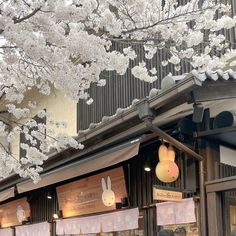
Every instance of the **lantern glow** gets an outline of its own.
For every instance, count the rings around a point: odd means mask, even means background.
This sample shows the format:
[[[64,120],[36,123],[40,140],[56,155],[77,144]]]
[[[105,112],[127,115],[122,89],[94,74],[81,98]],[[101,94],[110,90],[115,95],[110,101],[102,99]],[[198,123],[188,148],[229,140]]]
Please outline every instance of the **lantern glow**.
[[[159,148],[158,155],[159,153],[159,160],[160,160],[156,167],[156,175],[159,180],[165,183],[170,183],[176,181],[179,175],[179,169],[175,162],[175,154],[174,150],[170,144],[169,148],[167,148],[163,143]]]

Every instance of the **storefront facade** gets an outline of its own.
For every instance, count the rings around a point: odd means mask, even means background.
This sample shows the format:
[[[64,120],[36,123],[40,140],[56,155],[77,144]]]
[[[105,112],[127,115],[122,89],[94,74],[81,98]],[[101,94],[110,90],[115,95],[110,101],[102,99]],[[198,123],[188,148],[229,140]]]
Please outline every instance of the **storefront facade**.
[[[168,200],[160,201],[154,199],[153,192],[154,187],[168,193],[165,197],[172,192],[181,192],[182,197],[173,202],[171,206],[159,205],[159,212],[173,209],[177,205],[182,204],[181,209],[186,210],[189,204],[184,204],[181,199],[183,198],[190,200],[190,211],[193,210],[192,203],[194,203],[194,217],[199,213],[199,201],[197,195],[197,181],[196,164],[192,158],[181,152],[176,151],[176,161],[181,171],[178,180],[171,184],[165,184],[157,179],[155,172],[155,168],[158,162],[158,149],[161,143],[158,137],[140,144],[138,154],[126,161],[104,169],[45,187],[23,193],[16,195],[19,200],[9,201],[0,205],[0,209],[12,209],[12,215],[14,215],[14,208],[21,204],[23,209],[29,209],[24,213],[28,221],[25,226],[16,227],[15,235],[18,236],[24,235],[23,229],[30,232],[37,229],[32,226],[39,227],[37,223],[50,222],[50,235],[128,235],[132,236],[137,235],[156,235],[161,228],[170,228],[174,229],[178,226],[183,225],[189,231],[198,232],[198,217],[189,220],[197,222],[188,222],[185,217],[186,222],[177,223],[173,225],[173,219],[163,218],[161,213],[157,213],[157,209],[156,204],[162,202],[162,204]],[[2,223],[3,227],[17,225],[17,221],[9,225]],[[150,167],[151,171],[145,171],[146,166]],[[47,232],[47,224],[44,223],[45,232]],[[56,219],[55,214],[61,219]],[[27,228],[29,222],[31,227]],[[94,224],[94,228],[90,226]]]
[[[219,165],[220,161],[218,148],[221,141],[209,139],[204,132],[211,130],[211,119],[210,112],[219,113],[223,110],[217,108],[218,100],[225,99],[232,102],[236,89],[234,74],[227,73],[229,80],[222,82],[222,75],[216,73],[212,78],[208,73],[200,76],[192,74],[176,83],[174,78],[168,76],[166,84],[175,83],[155,96],[142,101],[107,121],[96,126],[92,129],[80,134],[78,141],[84,143],[86,148],[80,152],[73,150],[67,150],[51,157],[45,166],[41,181],[35,186],[30,180],[13,178],[2,181],[0,188],[0,211],[1,219],[6,219],[11,225],[1,222],[1,228],[12,226],[14,230],[8,229],[0,230],[0,235],[6,236],[6,232],[17,236],[28,235],[32,232],[41,232],[37,229],[41,227],[46,231],[45,235],[78,235],[82,234],[113,235],[136,235],[155,236],[160,229],[165,228],[174,230],[178,227],[184,227],[188,236],[199,235],[222,236],[221,231],[211,231],[217,224],[211,222],[212,216],[208,213],[219,207],[212,208],[208,199],[217,199],[218,190],[213,194],[209,191],[208,184],[216,178],[227,177],[220,175]],[[179,170],[178,178],[171,183],[158,180],[155,168],[160,161],[158,152],[163,141],[167,148],[173,144],[176,157],[175,161]],[[161,128],[161,132],[157,129],[152,130],[150,124],[145,123],[145,118],[152,116],[152,125]],[[229,208],[234,211],[233,204],[229,202]],[[119,219],[129,219],[121,224]],[[12,219],[4,212],[11,212]],[[208,91],[219,91],[215,94]],[[88,223],[95,227],[87,227]],[[16,201],[23,201],[20,205]],[[22,223],[24,226],[15,226]],[[107,223],[110,218],[112,223]],[[113,200],[110,204],[110,196]]]

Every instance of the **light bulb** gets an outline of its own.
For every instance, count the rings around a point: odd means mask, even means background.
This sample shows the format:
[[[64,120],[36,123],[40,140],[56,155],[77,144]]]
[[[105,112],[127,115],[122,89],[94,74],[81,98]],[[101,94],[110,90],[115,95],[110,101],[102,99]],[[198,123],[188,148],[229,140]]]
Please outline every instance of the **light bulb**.
[[[144,169],[146,172],[150,172],[151,170],[152,169],[148,166],[145,166]]]
[[[58,219],[59,218],[58,214],[54,213],[53,216],[54,219]]]

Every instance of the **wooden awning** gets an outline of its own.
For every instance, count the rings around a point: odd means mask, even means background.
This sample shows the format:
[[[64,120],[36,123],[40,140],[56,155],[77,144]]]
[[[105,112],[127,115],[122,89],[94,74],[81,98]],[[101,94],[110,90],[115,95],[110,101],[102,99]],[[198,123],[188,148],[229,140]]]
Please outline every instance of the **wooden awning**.
[[[15,196],[14,191],[15,188],[13,187],[10,188],[4,191],[0,192],[0,202],[2,202],[10,198]]]
[[[53,184],[76,177],[84,175],[99,170],[109,167],[128,160],[133,157],[137,155],[139,151],[139,146],[142,139],[143,138],[139,138],[109,149],[90,156],[68,165],[62,167],[41,175],[41,180],[38,184],[34,184],[31,179],[17,184],[17,189],[19,193],[30,191],[36,189]]]

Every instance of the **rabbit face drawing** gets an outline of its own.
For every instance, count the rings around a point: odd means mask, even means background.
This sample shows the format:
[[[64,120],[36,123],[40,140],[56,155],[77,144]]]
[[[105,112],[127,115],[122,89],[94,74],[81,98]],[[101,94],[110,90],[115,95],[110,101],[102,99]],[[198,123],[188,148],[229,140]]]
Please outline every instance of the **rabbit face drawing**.
[[[160,162],[157,164],[156,169],[156,174],[157,178],[163,182],[168,183],[176,181],[179,175],[179,169],[175,162],[175,154],[173,148],[170,146],[168,149],[165,145],[161,145],[159,149],[159,158]]]
[[[109,176],[107,178],[107,186],[105,180],[103,177],[101,181],[102,185],[103,192],[102,195],[102,200],[104,205],[108,207],[112,206],[113,204],[114,206],[115,200],[115,195],[111,188],[111,180]]]
[[[25,212],[22,206],[18,205],[20,206],[17,206],[16,215],[17,213],[17,218],[19,222],[20,223],[21,223],[25,220],[26,220]]]

